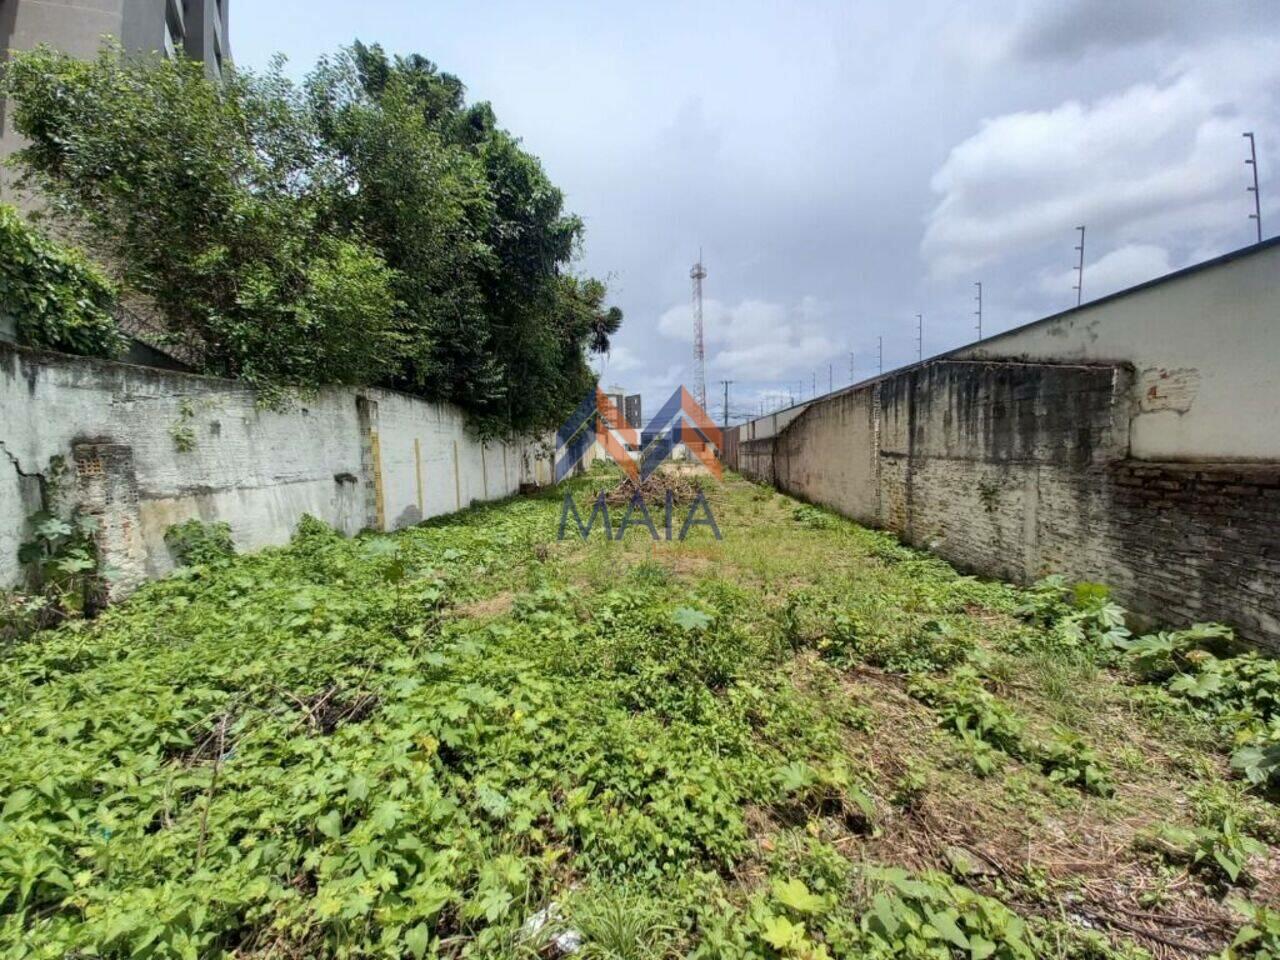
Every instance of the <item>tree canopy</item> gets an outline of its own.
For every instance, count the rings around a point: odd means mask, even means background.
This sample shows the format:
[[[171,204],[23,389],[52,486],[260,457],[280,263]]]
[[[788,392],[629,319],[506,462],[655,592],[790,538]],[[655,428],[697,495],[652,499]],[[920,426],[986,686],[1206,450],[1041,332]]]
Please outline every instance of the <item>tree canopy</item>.
[[[16,128],[31,141],[18,157],[27,179],[49,199],[52,213],[74,225],[126,285],[154,302],[174,336],[195,347],[204,371],[274,387],[311,387],[334,383],[381,384],[461,406],[488,433],[545,428],[560,421],[593,383],[586,352],[606,350],[623,317],[606,303],[606,286],[571,271],[584,231],[535,157],[497,123],[489,103],[467,104],[463,83],[422,56],[390,57],[379,47],[357,43],[321,60],[300,85],[285,78],[280,60],[265,72],[230,71],[220,85],[206,79],[198,64],[108,50],[87,63],[47,49],[17,54],[7,67],[2,90],[15,101]]]
[[[113,284],[78,251],[44,237],[22,220],[15,207],[0,203],[0,318],[12,317],[18,341],[25,345],[87,355],[114,357],[126,348],[125,338],[117,332],[114,314],[117,293]]]

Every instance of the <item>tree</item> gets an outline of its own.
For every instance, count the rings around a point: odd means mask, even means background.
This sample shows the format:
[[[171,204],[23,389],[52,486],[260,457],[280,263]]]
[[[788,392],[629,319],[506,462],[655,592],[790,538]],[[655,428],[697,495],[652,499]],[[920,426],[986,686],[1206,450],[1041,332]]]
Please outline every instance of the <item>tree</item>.
[[[19,160],[64,218],[83,226],[130,286],[152,297],[174,330],[197,337],[208,371],[284,386],[375,382],[460,405],[485,434],[548,428],[562,420],[593,381],[586,352],[606,350],[623,317],[617,308],[605,308],[605,284],[571,274],[584,231],[535,157],[499,126],[488,103],[466,104],[463,84],[421,56],[388,58],[379,47],[356,44],[320,61],[300,90],[283,77],[279,62],[263,75],[232,70],[221,88],[205,79],[197,65],[110,51],[88,64],[45,50],[15,56],[3,87],[17,101],[17,128],[32,141]]]
[[[604,352],[622,320],[621,310],[602,311],[606,290],[600,281],[579,281],[567,273],[582,240],[582,220],[565,212],[562,193],[548,179],[539,161],[498,125],[489,103],[466,104],[462,82],[419,55],[389,59],[380,47],[357,44],[321,61],[306,83],[320,136],[344,164],[348,202],[335,205],[347,227],[372,238],[401,277],[397,291],[408,318],[409,348],[400,383],[433,398],[457,402],[488,424],[523,429],[554,426],[571,411],[593,379],[584,352]]]
[[[51,203],[51,212],[79,231],[117,269],[128,286],[152,299],[175,336],[199,345],[204,371],[276,387],[310,387],[325,383],[368,382],[395,354],[393,275],[377,251],[356,236],[327,233],[322,207],[337,166],[316,149],[317,139],[305,124],[306,115],[277,70],[260,78],[234,73],[222,89],[206,80],[197,64],[154,57],[123,57],[118,49],[104,51],[95,61],[82,62],[45,48],[15,56],[6,72],[3,91],[17,102],[16,126],[31,142],[18,154],[27,177]]]

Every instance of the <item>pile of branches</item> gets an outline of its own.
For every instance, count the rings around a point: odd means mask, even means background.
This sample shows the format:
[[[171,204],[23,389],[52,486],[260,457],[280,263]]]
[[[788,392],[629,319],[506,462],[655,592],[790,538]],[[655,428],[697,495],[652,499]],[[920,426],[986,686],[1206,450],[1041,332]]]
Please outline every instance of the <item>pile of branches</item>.
[[[637,496],[648,505],[664,505],[668,490],[672,495],[672,502],[677,504],[693,502],[700,488],[696,477],[681,473],[659,471],[638,483],[628,476],[624,476],[614,488],[606,493],[606,502],[611,505],[625,506],[633,501]]]

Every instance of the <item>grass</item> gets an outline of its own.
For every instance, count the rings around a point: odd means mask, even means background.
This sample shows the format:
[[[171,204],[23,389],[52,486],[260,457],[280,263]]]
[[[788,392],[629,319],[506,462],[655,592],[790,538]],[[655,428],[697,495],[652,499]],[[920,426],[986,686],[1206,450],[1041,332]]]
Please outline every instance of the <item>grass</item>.
[[[472,510],[393,535],[345,540],[312,522],[285,548],[187,567],[90,623],[74,623],[7,650],[0,664],[0,945],[13,957],[547,956],[574,938],[585,957],[1197,957],[1227,951],[1251,908],[1253,928],[1265,927],[1280,896],[1277,808],[1231,774],[1215,723],[1120,669],[1100,647],[1065,644],[1032,592],[968,577],[887,537],[739,479],[704,483],[724,540],[698,529],[684,542],[652,542],[642,527],[619,541],[556,541],[561,491]],[[572,482],[579,505],[615,478],[602,472]],[[1242,859],[1234,880],[1213,864],[1220,851]],[[1232,954],[1264,956],[1262,934]]]

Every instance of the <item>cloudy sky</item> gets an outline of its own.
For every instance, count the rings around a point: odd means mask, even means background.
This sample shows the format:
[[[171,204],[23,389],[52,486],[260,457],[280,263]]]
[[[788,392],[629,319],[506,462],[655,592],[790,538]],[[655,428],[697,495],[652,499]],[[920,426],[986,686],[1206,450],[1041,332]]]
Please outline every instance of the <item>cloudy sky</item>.
[[[722,379],[733,379],[731,408],[739,413],[850,381],[876,373],[877,338],[882,337],[885,370],[915,360],[916,313],[923,314],[926,356],[974,339],[974,280],[984,283],[984,333],[998,332],[1074,305],[1075,226],[1086,223],[1085,298],[1096,297],[1253,242],[1245,129],[1257,133],[1265,236],[1275,235],[1280,218],[1280,3],[1272,0],[1028,0],[877,2],[521,2],[377,0],[242,0],[232,10],[232,46],[237,62],[259,68],[278,50],[300,74],[322,53],[359,38],[401,53],[420,52],[457,75],[537,154],[588,227],[580,269],[607,278],[627,320],[601,370],[603,383],[643,392],[649,411],[692,374],[689,266],[703,250],[708,393],[718,420]]]

